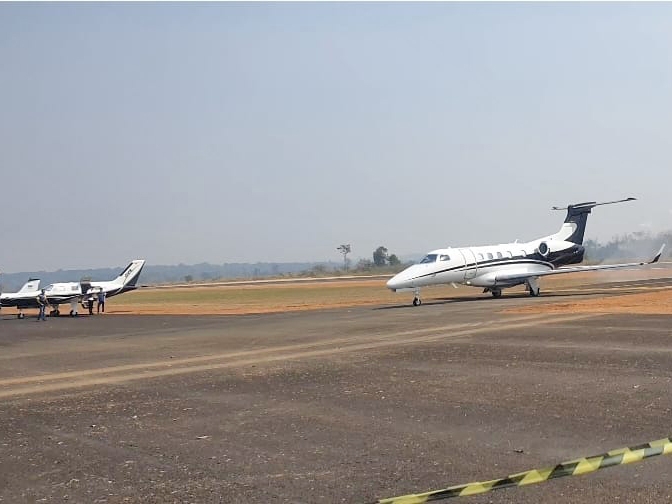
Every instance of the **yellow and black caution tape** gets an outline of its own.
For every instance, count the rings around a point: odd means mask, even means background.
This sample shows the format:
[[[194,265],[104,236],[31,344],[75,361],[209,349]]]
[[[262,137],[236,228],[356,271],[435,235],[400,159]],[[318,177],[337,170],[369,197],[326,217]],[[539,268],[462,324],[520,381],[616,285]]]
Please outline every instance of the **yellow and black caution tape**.
[[[650,457],[672,453],[672,438],[665,438],[659,440],[628,448],[613,450],[606,453],[561,463],[553,467],[542,469],[535,469],[507,476],[503,478],[482,482],[476,482],[448,487],[444,489],[377,500],[374,504],[420,504],[426,502],[479,494],[514,486],[523,486],[540,483],[557,478],[587,474],[601,469],[640,461]]]

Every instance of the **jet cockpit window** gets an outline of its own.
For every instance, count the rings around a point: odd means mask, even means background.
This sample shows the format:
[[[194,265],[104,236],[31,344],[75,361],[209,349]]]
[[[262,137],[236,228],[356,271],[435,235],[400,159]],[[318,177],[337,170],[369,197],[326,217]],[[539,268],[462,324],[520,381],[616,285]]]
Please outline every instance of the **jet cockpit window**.
[[[439,256],[439,260],[442,261],[449,261],[450,259],[449,255],[448,255],[443,254]]]
[[[437,259],[437,254],[429,254],[423,258],[420,262],[420,264],[434,263]]]
[[[51,284],[49,285],[48,286],[44,288],[45,292],[49,292],[53,290],[55,285]]]

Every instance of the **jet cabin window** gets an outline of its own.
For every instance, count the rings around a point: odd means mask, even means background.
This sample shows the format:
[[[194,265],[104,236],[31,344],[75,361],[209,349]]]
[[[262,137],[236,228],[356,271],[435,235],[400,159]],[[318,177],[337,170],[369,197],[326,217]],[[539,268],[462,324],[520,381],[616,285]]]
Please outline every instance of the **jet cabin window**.
[[[440,261],[449,261],[450,259],[449,255],[440,255],[439,258]]]
[[[437,254],[429,254],[419,262],[421,263],[419,264],[425,264],[432,263],[436,262],[437,258]]]

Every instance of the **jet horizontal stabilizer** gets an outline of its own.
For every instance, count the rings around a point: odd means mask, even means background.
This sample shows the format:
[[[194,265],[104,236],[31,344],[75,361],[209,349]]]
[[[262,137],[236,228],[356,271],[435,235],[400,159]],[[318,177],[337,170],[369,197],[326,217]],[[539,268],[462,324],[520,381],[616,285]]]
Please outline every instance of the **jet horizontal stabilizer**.
[[[634,201],[637,199],[633,197],[629,197],[625,199],[603,202],[585,202],[581,203],[571,204],[565,207],[561,207],[553,206],[551,210],[567,210],[571,208],[576,209],[591,209],[597,206],[620,203],[623,202]]]

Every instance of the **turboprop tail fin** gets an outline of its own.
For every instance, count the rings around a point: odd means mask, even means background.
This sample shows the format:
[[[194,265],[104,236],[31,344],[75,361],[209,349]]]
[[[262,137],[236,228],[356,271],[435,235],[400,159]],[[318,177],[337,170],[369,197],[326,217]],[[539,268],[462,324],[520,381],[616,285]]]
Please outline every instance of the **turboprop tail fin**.
[[[123,288],[129,290],[135,287],[143,267],[145,263],[145,260],[133,260],[113,282],[116,284],[120,284]]]
[[[23,294],[28,293],[35,292],[39,291],[40,279],[35,279],[31,278],[24,284],[18,292],[19,294]]]

